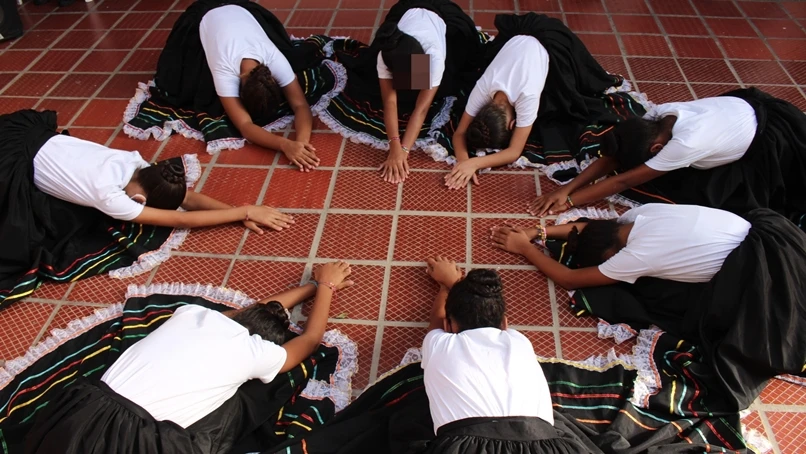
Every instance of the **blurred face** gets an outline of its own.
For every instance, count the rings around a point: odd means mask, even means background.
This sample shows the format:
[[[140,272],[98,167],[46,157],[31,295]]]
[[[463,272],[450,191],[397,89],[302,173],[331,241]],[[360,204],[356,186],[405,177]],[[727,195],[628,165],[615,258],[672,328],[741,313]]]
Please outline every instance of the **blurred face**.
[[[412,54],[395,56],[391,66],[395,68],[393,71],[393,86],[395,90],[426,90],[430,89],[431,74],[430,63],[430,56],[426,54]]]

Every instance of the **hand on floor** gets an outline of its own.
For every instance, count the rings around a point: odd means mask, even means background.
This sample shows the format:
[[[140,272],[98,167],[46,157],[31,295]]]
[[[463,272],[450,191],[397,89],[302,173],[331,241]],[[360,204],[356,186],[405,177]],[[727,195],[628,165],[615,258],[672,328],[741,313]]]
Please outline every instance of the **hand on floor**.
[[[386,160],[379,168],[381,172],[383,180],[392,184],[396,184],[404,182],[410,171],[407,160],[408,154],[393,142]]]
[[[351,273],[351,267],[347,262],[341,261],[337,261],[324,264],[314,270],[314,277],[317,282],[324,285],[331,284],[338,290],[352,286],[355,282],[351,280],[347,280]]]
[[[299,167],[300,171],[307,172],[315,169],[320,164],[320,159],[316,156],[314,147],[309,143],[294,141],[289,141],[281,150],[289,160],[293,164]]]
[[[267,227],[277,231],[280,231],[295,223],[292,216],[281,212],[277,209],[265,206],[253,206],[247,209],[247,220],[243,221],[244,226],[256,233],[261,234],[265,233],[259,226]]]
[[[441,256],[435,256],[437,257],[427,259],[427,272],[431,278],[445,288],[450,289],[457,282],[462,279],[463,275],[461,269],[457,266],[455,261],[446,258]]]
[[[543,195],[531,202],[528,208],[528,213],[534,216],[541,217],[547,215],[552,215],[561,213],[569,209],[567,202],[569,194],[566,190],[560,188],[550,193]]]
[[[461,189],[466,187],[471,180],[475,185],[479,185],[477,169],[474,162],[470,159],[466,159],[457,162],[451,172],[445,176],[445,185],[450,189]]]
[[[491,228],[491,238],[494,247],[516,254],[523,255],[529,248],[533,247],[530,238],[524,229],[514,227],[508,224]]]

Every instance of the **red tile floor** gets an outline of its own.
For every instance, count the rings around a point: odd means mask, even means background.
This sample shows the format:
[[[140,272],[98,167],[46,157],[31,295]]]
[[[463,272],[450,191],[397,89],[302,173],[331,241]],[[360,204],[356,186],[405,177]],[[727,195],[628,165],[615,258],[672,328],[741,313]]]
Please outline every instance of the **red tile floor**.
[[[276,154],[251,147],[210,157],[201,143],[175,136],[165,142],[131,140],[121,130],[121,115],[138,81],[148,81],[174,20],[192,0],[104,0],[58,9],[54,0],[46,6],[22,5],[27,32],[21,39],[0,45],[0,114],[23,108],[58,109],[61,124],[78,136],[123,149],[137,149],[150,160],[197,152],[206,167],[198,190],[233,204],[244,202],[273,204],[296,214],[297,226],[286,232],[257,237],[236,226],[195,230],[171,260],[144,276],[122,281],[102,276],[73,284],[44,286],[28,300],[0,313],[0,360],[18,356],[49,332],[108,303],[120,301],[127,283],[173,281],[216,283],[260,297],[300,281],[314,263],[342,257],[355,263],[355,287],[339,295],[334,305],[332,322],[360,345],[360,370],[354,382],[358,389],[397,363],[407,347],[419,345],[434,288],[423,273],[422,258],[431,253],[450,254],[466,267],[490,265],[502,270],[513,325],[527,332],[539,354],[578,360],[607,350],[613,343],[596,338],[593,320],[577,320],[566,310],[567,295],[520,260],[489,248],[486,236],[490,227],[506,219],[525,224],[535,222],[523,213],[527,200],[553,185],[535,172],[502,170],[482,177],[481,187],[451,193],[438,184],[445,167],[421,155],[412,156],[414,171],[409,181],[398,187],[382,183],[374,171],[383,159],[380,152],[344,141],[319,125],[314,139],[326,166],[312,174],[299,175]],[[690,100],[753,84],[806,109],[806,2],[671,0],[457,0],[485,30],[491,30],[495,13],[539,11],[565,20],[609,71],[624,74],[654,101]],[[384,11],[375,0],[263,0],[297,37],[315,33],[351,36],[368,42]],[[806,441],[806,389],[774,381],[754,405],[748,424],[765,434],[779,453],[803,452]]]

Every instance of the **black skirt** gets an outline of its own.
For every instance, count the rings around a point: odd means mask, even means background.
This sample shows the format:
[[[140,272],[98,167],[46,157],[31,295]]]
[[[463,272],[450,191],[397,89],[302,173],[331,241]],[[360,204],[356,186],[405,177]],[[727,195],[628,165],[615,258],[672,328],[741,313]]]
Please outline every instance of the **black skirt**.
[[[481,417],[458,420],[440,427],[436,437],[429,445],[425,452],[429,454],[454,454],[477,453],[502,454],[581,454],[591,451],[575,440],[563,437],[551,424],[537,417]]]
[[[529,13],[524,15],[502,14],[496,16],[495,23],[498,33],[494,39],[485,46],[484,68],[489,65],[508,40],[515,36],[526,35],[535,37],[546,50],[549,56],[549,68],[540,103],[538,114],[522,154],[527,165],[546,166],[565,164],[574,161],[581,162],[589,157],[599,155],[599,138],[606,129],[621,120],[646,113],[643,106],[627,92],[605,93],[610,89],[620,86],[624,80],[623,76],[610,74],[602,68],[578,37],[559,20],[541,14]],[[454,106],[450,122],[437,135],[439,145],[445,150],[444,159],[453,154],[452,137],[464,112],[467,98],[463,96]],[[563,179],[558,175],[551,175],[556,179]],[[562,170],[575,166],[565,166]]]
[[[54,111],[37,112],[30,109],[0,116],[0,234],[0,309],[29,295],[45,281],[69,282],[132,265],[141,255],[160,249],[169,242],[174,230],[170,228],[149,226],[114,220],[94,209],[76,205],[45,194],[35,187],[33,179],[33,160],[40,148],[51,138],[57,135],[57,117]],[[182,158],[176,158],[178,163],[183,163]]]
[[[688,377],[696,380],[701,388],[707,389],[707,407],[712,411],[737,411],[748,407],[761,392],[772,377],[784,374],[806,376],[806,287],[802,284],[806,271],[806,234],[782,216],[768,209],[757,209],[745,216],[752,226],[745,240],[728,256],[719,272],[707,283],[681,283],[652,278],[641,278],[634,284],[621,284],[576,290],[572,303],[572,311],[597,316],[611,323],[626,323],[640,329],[655,325],[674,336],[694,344],[696,355],[689,354],[691,365],[687,371]],[[666,362],[659,350],[656,363],[662,364]]]
[[[199,454],[203,452],[194,442],[191,433],[171,421],[157,421],[143,408],[116,393],[103,382],[91,382],[80,380],[67,388],[42,411],[27,438],[25,452],[29,454],[186,454]]]
[[[279,19],[261,5],[247,0],[197,0],[176,21],[160,56],[154,80],[149,84],[141,84],[124,114],[124,131],[130,136],[145,140],[152,136],[163,141],[174,131],[208,143],[208,151],[212,153],[222,149],[243,147],[244,140],[227,116],[217,94],[201,41],[199,29],[203,17],[211,10],[224,5],[237,5],[251,13],[266,34],[291,64],[309,104],[315,112],[320,101],[323,109],[330,98],[341,91],[345,83],[344,70],[337,63],[322,64],[332,40],[323,36],[313,36],[304,40],[292,40]],[[270,131],[282,129],[293,121],[293,112],[286,101],[266,118],[252,118],[253,122]]]
[[[449,0],[402,0],[391,7],[383,23],[397,23],[408,10],[418,8],[430,10],[440,16],[446,22],[446,59],[445,70],[440,85],[418,136],[417,145],[423,146],[431,142],[429,137],[447,122],[455,97],[468,94],[482,72],[483,45],[488,39],[487,35],[478,31],[470,17],[456,4]],[[343,65],[347,73],[347,82],[343,93],[333,98],[327,109],[319,117],[333,130],[355,142],[363,143],[381,149],[388,149],[387,135],[383,115],[383,106],[377,70],[377,58],[381,44],[376,40],[370,45],[341,44],[333,46],[335,60]],[[419,90],[397,90],[398,109],[401,134],[405,129],[411,112],[414,108]]]
[[[786,216],[802,229],[806,229],[806,138],[806,115],[789,102],[775,98],[755,88],[735,90],[721,95],[737,97],[749,103],[754,109],[758,124],[755,136],[745,155],[735,162],[707,170],[688,168],[675,170],[653,181],[621,194],[628,200],[639,203],[665,203],[694,204],[727,210],[740,215],[757,208],[770,208]]]

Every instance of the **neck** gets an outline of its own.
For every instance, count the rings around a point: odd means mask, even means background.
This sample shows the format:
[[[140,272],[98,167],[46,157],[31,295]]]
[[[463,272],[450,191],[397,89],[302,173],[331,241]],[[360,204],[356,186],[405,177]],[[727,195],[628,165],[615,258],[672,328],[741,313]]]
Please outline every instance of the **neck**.
[[[494,94],[493,98],[493,102],[499,105],[504,106],[511,106],[511,103],[510,103],[508,98],[504,92],[502,91],[498,91]]]
[[[248,77],[252,70],[258,66],[259,62],[253,59],[247,59],[242,59],[240,67],[240,77],[243,78]]]

